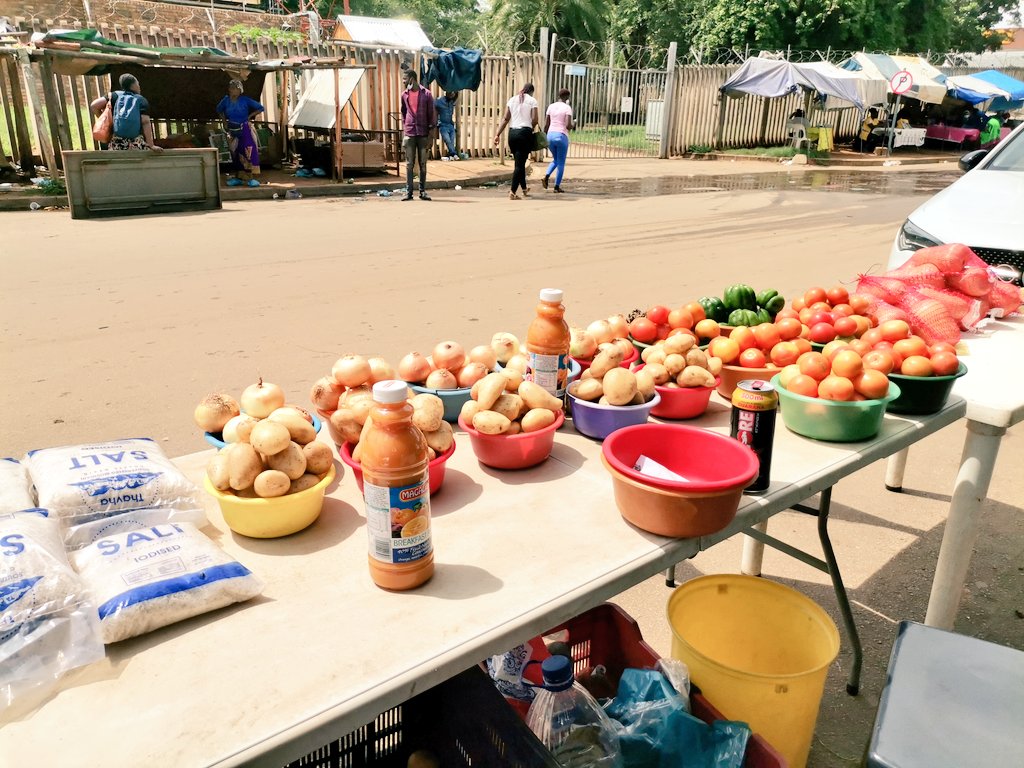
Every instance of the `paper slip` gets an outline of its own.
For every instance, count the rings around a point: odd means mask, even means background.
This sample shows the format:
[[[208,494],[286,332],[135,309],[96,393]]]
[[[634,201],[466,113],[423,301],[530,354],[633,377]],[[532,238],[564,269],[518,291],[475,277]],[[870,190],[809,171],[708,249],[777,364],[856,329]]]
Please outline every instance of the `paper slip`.
[[[646,456],[640,455],[634,464],[633,469],[641,473],[655,478],[680,482],[689,482],[688,479],[668,469],[662,465]]]

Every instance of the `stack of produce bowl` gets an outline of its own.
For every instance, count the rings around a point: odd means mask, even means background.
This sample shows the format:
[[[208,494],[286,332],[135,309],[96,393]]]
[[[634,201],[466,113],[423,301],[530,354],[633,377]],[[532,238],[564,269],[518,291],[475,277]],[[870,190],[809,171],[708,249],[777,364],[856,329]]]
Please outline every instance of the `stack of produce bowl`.
[[[818,440],[834,442],[856,442],[871,439],[880,431],[887,406],[900,396],[900,387],[891,381],[885,397],[879,399],[840,401],[807,396],[788,391],[781,383],[780,376],[776,375],[771,380],[779,395],[779,406],[783,422],[790,431],[803,436]]]

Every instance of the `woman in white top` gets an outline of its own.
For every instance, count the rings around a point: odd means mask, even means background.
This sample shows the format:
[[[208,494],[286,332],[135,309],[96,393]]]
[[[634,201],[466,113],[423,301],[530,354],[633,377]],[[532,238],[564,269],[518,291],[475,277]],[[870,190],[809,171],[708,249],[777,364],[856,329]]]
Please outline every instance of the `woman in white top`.
[[[569,140],[568,131],[574,129],[575,125],[571,106],[567,102],[571,95],[569,89],[561,89],[558,94],[558,100],[550,105],[546,111],[545,130],[552,159],[542,180],[543,187],[547,189],[551,173],[556,172],[554,192],[562,193],[561,185],[569,146]]]
[[[521,188],[524,197],[528,196],[526,181],[526,163],[534,147],[533,133],[539,122],[539,106],[533,95],[535,86],[528,82],[518,94],[509,99],[504,117],[494,137],[494,145],[499,146],[501,134],[507,124],[509,126],[508,139],[509,148],[513,155],[515,163],[510,194],[510,199],[518,200],[517,190]]]

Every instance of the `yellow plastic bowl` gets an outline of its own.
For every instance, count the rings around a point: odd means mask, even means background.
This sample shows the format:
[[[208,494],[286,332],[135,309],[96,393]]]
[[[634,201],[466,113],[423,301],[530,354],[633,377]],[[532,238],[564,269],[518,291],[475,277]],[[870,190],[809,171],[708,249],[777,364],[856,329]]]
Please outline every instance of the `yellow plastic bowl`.
[[[254,538],[274,538],[293,534],[306,528],[316,521],[322,510],[326,489],[336,476],[336,470],[333,465],[317,484],[303,491],[274,498],[243,498],[215,489],[207,476],[204,480],[205,488],[218,502],[225,521],[230,529],[239,534]]]

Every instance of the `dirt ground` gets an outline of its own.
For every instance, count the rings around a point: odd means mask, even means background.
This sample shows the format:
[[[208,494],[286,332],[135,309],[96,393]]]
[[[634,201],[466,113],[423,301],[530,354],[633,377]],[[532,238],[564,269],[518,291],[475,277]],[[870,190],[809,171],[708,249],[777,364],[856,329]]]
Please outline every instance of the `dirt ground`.
[[[487,342],[497,330],[524,336],[540,287],[562,287],[570,321],[577,324],[656,303],[681,304],[740,281],[792,295],[816,284],[855,283],[858,273],[883,269],[895,229],[924,198],[913,185],[888,184],[871,191],[839,191],[828,188],[693,190],[686,194],[617,195],[612,180],[737,173],[820,172],[758,163],[570,162],[566,195],[545,194],[534,180],[531,200],[509,201],[506,187],[434,191],[431,203],[369,196],[227,203],[219,213],[73,221],[66,211],[0,214],[3,226],[0,359],[4,360],[0,455],[19,456],[31,448],[133,436],[152,436],[174,457],[206,447],[190,416],[197,401],[209,391],[239,392],[259,377],[279,383],[294,403],[307,404],[310,385],[343,353],[379,354],[396,363],[407,351],[428,352],[439,341],[453,338],[468,346]],[[897,621],[922,619],[965,430],[960,422],[912,449],[902,496],[884,491],[880,464],[839,483],[833,496],[833,538],[866,650],[862,694],[849,698],[842,687],[850,657],[845,645],[830,673],[810,764],[816,768],[857,766],[868,740]],[[1024,434],[1018,426],[1004,439],[956,630],[1024,649],[1024,483],[1018,470],[1024,457]],[[665,583],[658,578],[625,593],[619,602],[634,615],[657,650],[669,653]],[[797,587],[839,618],[825,575],[769,551],[763,573]],[[739,569],[739,540],[727,542],[678,567],[679,578]],[[814,522],[795,513],[775,517],[771,532],[813,552],[817,550]],[[864,170],[864,175],[912,172],[892,167]],[[947,163],[912,173],[951,172]]]

